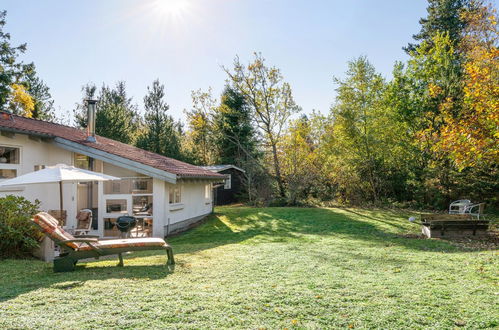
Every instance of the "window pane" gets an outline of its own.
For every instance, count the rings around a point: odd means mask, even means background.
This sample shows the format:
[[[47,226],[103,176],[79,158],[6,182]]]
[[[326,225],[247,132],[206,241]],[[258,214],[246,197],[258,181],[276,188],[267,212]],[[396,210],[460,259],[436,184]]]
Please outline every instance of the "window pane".
[[[224,189],[231,189],[231,174],[228,174],[226,179],[225,180]]]
[[[172,204],[174,203],[174,189],[175,188],[171,187],[169,189],[169,203]]]
[[[125,199],[109,199],[107,200],[106,201],[106,213],[121,213],[126,214],[128,213],[127,208],[127,200]]]
[[[133,215],[136,216],[152,216],[153,214],[153,207],[152,200],[153,200],[152,196],[134,196],[132,197],[133,207]]]
[[[109,181],[105,181],[104,184],[104,194],[131,194],[132,192],[132,183],[131,179],[121,179],[123,180]]]
[[[90,164],[89,157],[85,155],[77,154],[75,154],[75,167],[88,170],[90,169]]]
[[[0,179],[6,179],[13,178],[17,176],[17,170],[9,169],[0,169]]]
[[[178,188],[175,188],[175,203],[180,203],[181,201],[181,193],[180,188],[176,187]]]
[[[19,164],[19,148],[0,146],[0,163],[5,164]]]
[[[206,185],[205,186],[205,199],[209,199],[211,194],[211,186],[212,185],[208,184]]]
[[[141,179],[143,178],[139,179],[133,179],[132,184],[133,189],[132,192],[134,194],[147,194],[152,193],[152,179],[150,178]]]

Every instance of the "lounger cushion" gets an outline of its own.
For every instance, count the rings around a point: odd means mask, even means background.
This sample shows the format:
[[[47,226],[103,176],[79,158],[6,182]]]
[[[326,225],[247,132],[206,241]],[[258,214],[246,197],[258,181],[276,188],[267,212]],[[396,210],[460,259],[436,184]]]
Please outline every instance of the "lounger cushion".
[[[75,237],[65,231],[59,225],[58,221],[53,217],[49,214],[45,212],[39,212],[33,217],[33,221],[38,225],[43,232],[56,242],[58,242],[70,239],[74,239]],[[74,249],[76,249],[80,246],[74,243],[69,243],[66,245]]]
[[[163,247],[167,245],[163,239],[159,238],[133,238],[131,239],[122,239],[102,240],[97,243],[95,243],[92,245],[105,249],[119,248],[150,247]],[[78,251],[91,250],[92,248],[83,244]]]

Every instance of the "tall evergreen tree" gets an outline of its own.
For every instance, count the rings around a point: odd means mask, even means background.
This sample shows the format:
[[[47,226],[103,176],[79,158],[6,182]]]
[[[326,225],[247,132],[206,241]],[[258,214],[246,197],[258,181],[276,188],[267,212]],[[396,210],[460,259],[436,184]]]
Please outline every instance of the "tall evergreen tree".
[[[115,88],[111,88],[105,85],[102,86],[98,94],[95,86],[90,84],[83,87],[84,99],[94,98],[98,99],[96,114],[96,134],[125,143],[130,144],[135,141],[138,129],[139,119],[136,105],[132,103],[132,98],[127,96],[125,82],[121,81],[116,84]],[[81,104],[77,104],[75,111],[75,117],[77,124],[81,127],[87,127],[87,112],[84,100]]]
[[[218,158],[217,162],[223,164],[234,164],[238,166],[244,167],[244,163],[251,158],[257,158],[256,143],[255,133],[251,123],[251,119],[250,110],[243,95],[228,84],[225,88],[221,98],[221,104],[216,110],[214,121],[216,131],[215,144],[218,149]]]
[[[32,113],[33,118],[51,121],[57,120],[54,112],[54,101],[52,98],[49,88],[44,81],[37,76],[35,71],[33,71],[27,75],[27,79],[26,81],[28,85],[27,89],[34,102],[34,107]]]
[[[428,0],[428,8],[427,6],[428,17],[420,19],[421,29],[419,33],[413,35],[413,39],[420,43],[410,43],[403,49],[408,53],[415,51],[420,46],[423,41],[426,41],[426,47],[431,47],[433,44],[433,39],[438,33],[443,34],[448,33],[449,37],[454,43],[455,46],[460,41],[463,29],[465,28],[466,22],[462,17],[463,11],[470,6],[470,0]]]
[[[178,125],[168,113],[169,107],[165,100],[165,90],[164,85],[160,84],[159,80],[155,80],[152,85],[148,89],[148,93],[144,98],[144,107],[145,111],[144,126],[142,132],[139,136],[136,145],[141,148],[166,156],[178,159],[183,159],[180,148],[180,135],[179,137],[180,128]]]

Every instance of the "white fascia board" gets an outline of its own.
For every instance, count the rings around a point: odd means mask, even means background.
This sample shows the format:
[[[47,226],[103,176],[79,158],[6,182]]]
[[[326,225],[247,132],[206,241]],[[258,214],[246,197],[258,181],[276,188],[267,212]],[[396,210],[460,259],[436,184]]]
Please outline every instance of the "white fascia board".
[[[75,152],[97,159],[104,161],[120,167],[130,169],[142,174],[174,184],[176,183],[177,179],[176,175],[138,162],[115,155],[84,145],[58,137],[56,137],[53,143],[59,147],[69,151]]]

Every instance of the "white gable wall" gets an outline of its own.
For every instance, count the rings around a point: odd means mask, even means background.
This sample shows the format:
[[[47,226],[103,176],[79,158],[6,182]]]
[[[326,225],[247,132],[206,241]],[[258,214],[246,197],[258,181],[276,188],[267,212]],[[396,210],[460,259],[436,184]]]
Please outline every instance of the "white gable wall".
[[[16,134],[11,138],[0,135],[0,145],[5,146],[20,147],[20,164],[16,166],[18,176],[28,173],[33,172],[35,165],[44,165],[49,166],[61,163],[72,165],[73,161],[73,153],[54,146],[48,142],[30,140],[27,135]],[[13,187],[0,187],[0,198],[10,194],[22,196],[33,202],[38,199],[42,202],[40,207],[43,211],[52,209],[57,210],[60,208],[59,199],[59,183],[52,183],[46,184],[29,185]],[[64,200],[64,208],[68,213],[68,219],[73,219],[76,215],[76,205],[75,201],[76,189],[76,184],[70,183],[63,184]],[[12,164],[0,164],[2,168],[10,168]]]

